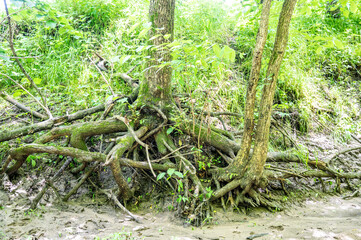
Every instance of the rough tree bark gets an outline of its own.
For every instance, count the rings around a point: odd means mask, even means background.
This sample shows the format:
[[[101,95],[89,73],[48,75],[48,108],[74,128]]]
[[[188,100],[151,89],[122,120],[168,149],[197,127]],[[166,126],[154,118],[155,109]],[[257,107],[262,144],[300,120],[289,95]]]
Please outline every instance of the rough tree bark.
[[[261,64],[262,51],[266,40],[268,28],[268,21],[271,4],[271,0],[266,0],[263,4],[260,26],[257,38],[256,48],[255,48],[250,79],[247,91],[247,100],[245,112],[245,128],[242,140],[242,146],[233,162],[226,168],[225,172],[222,171],[219,178],[223,180],[230,179],[230,174],[234,174],[236,178],[241,179],[231,183],[228,187],[233,189],[240,185],[243,190],[243,194],[249,193],[252,187],[261,186],[260,182],[267,157],[271,114],[277,78],[287,44],[290,22],[294,8],[296,4],[297,0],[285,0],[280,14],[274,47],[269,63],[263,88],[262,97],[259,110],[259,117],[255,133],[255,142],[252,157],[250,153],[252,139],[252,135],[254,131],[254,113],[256,92]],[[219,191],[214,194],[219,197]]]
[[[290,22],[297,0],[285,0],[280,14],[274,47],[268,66],[266,77],[264,85],[260,104],[259,117],[255,134],[255,144],[253,154],[250,163],[250,173],[247,177],[255,180],[255,184],[257,185],[263,172],[264,167],[267,157],[270,125],[271,119],[271,114],[276,84],[280,68],[287,45],[289,32]]]
[[[269,17],[271,6],[272,0],[266,0],[263,4],[261,16],[260,24],[257,36],[255,49],[253,55],[252,65],[247,91],[245,110],[244,117],[244,131],[242,137],[242,141],[241,148],[238,153],[235,159],[230,166],[231,169],[244,169],[244,164],[248,163],[250,149],[251,149],[252,138],[252,134],[254,129],[254,114],[256,95],[256,90],[260,76],[263,50],[266,43],[268,32]]]
[[[171,102],[171,81],[172,71],[170,65],[171,55],[166,44],[173,41],[174,29],[174,20],[175,0],[150,0],[149,15],[150,21],[152,24],[150,32],[149,30],[150,44],[154,46],[150,49],[150,55],[151,59],[148,64],[148,67],[145,74],[145,79],[141,82],[138,100],[142,103],[152,103],[156,105],[160,105],[162,108],[170,102]]]

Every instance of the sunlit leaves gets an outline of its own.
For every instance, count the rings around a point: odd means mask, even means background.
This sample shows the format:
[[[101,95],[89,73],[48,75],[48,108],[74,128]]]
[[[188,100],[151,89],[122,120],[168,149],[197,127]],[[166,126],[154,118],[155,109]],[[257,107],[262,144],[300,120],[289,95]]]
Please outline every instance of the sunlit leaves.
[[[212,47],[215,54],[220,60],[225,60],[227,62],[231,63],[235,61],[235,51],[228,46],[226,45],[221,49],[218,44],[214,44]]]
[[[47,27],[54,28],[57,26],[57,22],[53,20],[49,20],[45,22],[45,24]]]

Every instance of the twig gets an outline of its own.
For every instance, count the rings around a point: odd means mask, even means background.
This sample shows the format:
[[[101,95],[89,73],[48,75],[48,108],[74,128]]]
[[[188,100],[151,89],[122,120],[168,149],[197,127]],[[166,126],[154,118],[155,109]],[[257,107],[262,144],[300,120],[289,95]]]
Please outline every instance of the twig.
[[[340,155],[344,154],[348,152],[356,150],[360,150],[361,148],[361,146],[358,147],[350,148],[349,148],[342,150],[339,152],[333,155],[330,159],[331,160],[335,158]]]
[[[134,71],[135,68],[141,64],[136,64],[136,65],[131,68],[131,69],[126,72],[127,75]]]
[[[7,169],[8,166],[12,159],[10,156],[8,156],[5,162],[0,170],[0,175],[4,173]]]
[[[356,196],[360,193],[360,189],[359,189],[355,191],[350,195],[346,196],[343,197],[343,199],[345,199],[352,198]]]
[[[81,180],[70,190],[62,200],[66,202],[73,194],[75,194],[80,187],[86,180],[91,174],[99,165],[99,163],[97,163],[92,167],[83,175]]]
[[[176,152],[180,150],[189,146],[190,145],[185,145],[183,146],[182,146],[174,150],[161,158],[150,161],[153,162],[157,162],[161,161],[165,159],[167,159],[173,156],[171,156],[171,155]],[[193,153],[195,152],[190,152]]]
[[[358,139],[355,135],[351,134],[351,137],[359,143],[361,144],[361,140]]]
[[[33,8],[31,7],[27,7],[23,9],[21,9],[19,10],[9,14],[5,17],[3,19],[0,23],[0,26],[6,21],[9,16],[16,14],[22,11],[26,10],[30,8]]]
[[[281,132],[282,135],[283,133],[283,136],[287,137],[289,140],[293,145],[294,147],[295,145],[296,149],[300,150],[295,140],[290,137],[287,132],[282,126],[277,123],[277,121],[273,121],[273,125]]]
[[[4,56],[4,57],[12,59],[25,59],[34,58],[38,58],[44,55],[39,55],[37,56],[21,56],[23,57],[15,56],[17,57],[13,56]]]
[[[216,112],[204,111],[200,109],[195,109],[194,108],[195,112],[200,113],[203,115],[208,115],[214,117],[216,117],[224,115],[232,116],[241,118],[244,116],[241,114],[229,112]],[[184,105],[181,106],[184,108],[191,109],[191,107]]]

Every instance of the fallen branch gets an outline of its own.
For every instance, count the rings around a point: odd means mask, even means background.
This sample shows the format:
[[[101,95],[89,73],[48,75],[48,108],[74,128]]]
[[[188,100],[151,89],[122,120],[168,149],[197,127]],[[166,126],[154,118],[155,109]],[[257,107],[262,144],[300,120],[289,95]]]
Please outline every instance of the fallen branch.
[[[3,92],[0,92],[0,96],[5,100],[14,105],[20,109],[24,111],[29,113],[35,117],[39,118],[43,120],[48,119],[48,117],[44,115],[32,110],[26,106],[19,102],[14,99],[8,95]]]
[[[20,84],[13,79],[7,75],[2,73],[0,73],[2,75],[6,77],[17,85],[33,98],[45,111],[48,114],[49,118],[53,118],[53,117],[50,111],[46,105],[47,104],[42,103],[27,90]]]
[[[329,160],[333,160],[334,159],[338,156],[349,152],[357,150],[361,150],[361,146],[359,146],[357,147],[351,148],[347,148],[340,151],[332,156],[331,156]]]
[[[78,111],[78,112],[65,116],[55,118],[44,121],[20,128],[18,128],[14,130],[4,130],[0,132],[0,142],[6,141],[19,137],[24,136],[38,132],[44,130],[50,129],[56,126],[69,122],[84,118],[85,116],[90,115],[97,112],[103,111],[105,108],[106,104],[100,104],[100,105],[87,109]]]
[[[75,194],[80,187],[86,180],[91,174],[99,165],[100,164],[96,164],[96,165],[92,167],[83,175],[81,180],[65,195],[62,200],[65,202],[74,194]]]

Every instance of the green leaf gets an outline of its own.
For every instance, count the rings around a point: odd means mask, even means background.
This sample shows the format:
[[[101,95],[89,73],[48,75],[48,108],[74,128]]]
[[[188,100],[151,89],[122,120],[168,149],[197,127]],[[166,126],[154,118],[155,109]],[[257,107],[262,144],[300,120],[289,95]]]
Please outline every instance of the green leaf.
[[[202,66],[206,69],[208,69],[209,66],[207,62],[202,58],[201,61]]]
[[[38,78],[34,78],[33,80],[36,85],[37,85],[41,84],[42,80],[43,79]]]
[[[132,55],[124,55],[126,56],[122,56],[122,58],[120,60],[121,64],[123,64],[132,57],[130,56]]]
[[[23,95],[24,93],[24,91],[22,90],[17,90],[13,93],[13,97],[17,97]]]
[[[162,173],[158,174],[157,179],[157,181],[161,180],[165,175],[167,173],[164,172],[160,172]]]
[[[136,52],[140,52],[144,50],[143,49],[146,47],[144,46],[139,46],[136,50]]]
[[[68,32],[68,29],[64,27],[61,27],[59,30],[59,34],[62,35],[63,35]]]
[[[224,56],[226,59],[227,60],[230,62],[234,62],[235,60],[235,51],[231,48],[229,46],[225,46],[223,52],[224,50]]]
[[[56,22],[53,20],[50,20],[46,21],[45,25],[48,27],[53,28],[55,28],[57,26],[57,22]]]
[[[132,33],[140,24],[140,22],[139,22],[135,24],[129,29],[128,34]]]
[[[316,41],[319,40],[328,40],[324,37],[320,36],[317,36],[312,39]]]
[[[175,175],[179,177],[179,178],[183,178],[184,177],[182,173],[177,171],[175,171],[174,174]]]
[[[170,167],[167,171],[167,173],[169,176],[170,178],[172,176],[175,171],[175,169],[171,168]]]
[[[159,37],[160,36],[162,35],[159,34],[157,35],[155,35],[149,39],[150,41],[155,39]],[[171,43],[173,44],[175,43]],[[174,45],[172,45],[172,46],[173,46]]]
[[[110,60],[112,63],[119,62],[120,58],[119,56],[115,56],[110,59]]]
[[[141,38],[142,38],[148,33],[149,29],[144,29],[139,33],[138,37]]]
[[[355,54],[360,57],[361,57],[361,44],[359,44],[358,48],[356,48]]]
[[[347,18],[349,17],[349,11],[346,9],[345,8],[341,8],[341,10],[344,16]]]
[[[334,42],[335,46],[339,49],[343,49],[344,47],[343,43],[339,40],[337,39],[335,39]]]
[[[166,132],[167,134],[168,135],[173,132],[174,128],[173,127],[169,127],[171,128],[168,128]]]
[[[339,2],[341,5],[345,7],[348,1],[349,0],[339,0]]]
[[[11,20],[18,21],[22,20],[22,16],[18,14],[15,15],[14,14],[11,18],[13,19]]]
[[[321,54],[321,53],[323,49],[323,47],[321,46],[316,49],[316,54],[319,54],[317,55]]]
[[[214,52],[217,57],[221,57],[220,56],[221,49],[218,44],[214,44],[212,47]]]

